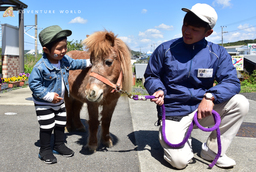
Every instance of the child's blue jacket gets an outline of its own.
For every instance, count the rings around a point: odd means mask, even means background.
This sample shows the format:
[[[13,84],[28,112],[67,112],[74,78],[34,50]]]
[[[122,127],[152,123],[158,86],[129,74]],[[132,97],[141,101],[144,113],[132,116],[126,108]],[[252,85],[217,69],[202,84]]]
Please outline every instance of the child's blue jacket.
[[[46,102],[43,98],[48,92],[55,92],[60,95],[61,95],[62,77],[63,77],[64,84],[69,96],[69,85],[68,80],[69,74],[69,70],[81,69],[85,69],[87,65],[86,60],[78,59],[73,59],[66,55],[60,60],[60,69],[58,69],[52,66],[52,65],[46,56],[46,54],[43,54],[42,58],[36,63],[29,77],[29,86],[32,92],[32,94],[33,98],[37,101]]]

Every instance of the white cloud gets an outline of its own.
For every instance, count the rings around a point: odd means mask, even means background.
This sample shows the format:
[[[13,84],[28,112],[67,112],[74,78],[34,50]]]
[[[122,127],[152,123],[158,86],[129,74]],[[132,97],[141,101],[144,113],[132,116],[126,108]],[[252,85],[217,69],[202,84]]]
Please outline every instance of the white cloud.
[[[241,40],[245,40],[254,38],[256,37],[256,33],[254,32],[244,33],[238,32],[234,32],[236,33],[233,33],[224,37],[226,43],[227,42],[233,42]]]
[[[149,39],[143,39],[139,41],[143,43],[148,43],[152,41]]]
[[[139,36],[144,37],[147,35],[143,32],[139,32]]]
[[[214,0],[213,4],[217,3],[219,5],[223,6],[223,8],[228,7],[232,6],[231,5],[230,1],[232,0]]]
[[[238,28],[239,29],[243,30],[247,32],[255,32],[256,31],[255,27],[251,26],[248,25],[250,24],[246,24],[242,25],[239,25]]]
[[[148,29],[144,32],[139,32],[139,36],[143,37],[152,38],[163,38],[163,35],[159,30],[155,29]]]
[[[213,31],[213,32],[209,37],[205,38],[209,41],[217,44],[221,42],[221,38],[219,34],[215,31]]]
[[[154,26],[157,28],[167,30],[172,30],[173,28],[173,26],[169,26],[162,23],[163,24],[158,25],[160,26]]]
[[[78,23],[83,24],[87,23],[87,20],[80,17],[77,17],[73,19],[68,23]]]
[[[251,26],[252,25],[246,24],[242,24],[244,25],[240,25],[237,27],[239,30],[234,32],[234,31],[229,32],[223,35],[223,41],[224,43],[231,42],[235,42],[241,40],[254,39],[256,36],[256,28]]]
[[[182,33],[179,33],[175,35],[174,34],[173,39],[174,39],[182,37]]]
[[[128,37],[117,37],[119,38],[126,43],[127,43],[127,44],[132,42],[132,39]]]
[[[147,13],[147,9],[142,9],[141,13]]]

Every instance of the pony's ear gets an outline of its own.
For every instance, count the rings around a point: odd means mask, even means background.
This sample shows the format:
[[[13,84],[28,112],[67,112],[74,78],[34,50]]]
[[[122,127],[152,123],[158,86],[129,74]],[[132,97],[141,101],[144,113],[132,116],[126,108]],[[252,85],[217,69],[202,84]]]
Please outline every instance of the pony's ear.
[[[109,41],[112,47],[114,47],[114,43],[115,37],[113,33],[106,33],[105,37],[107,41],[108,40]]]

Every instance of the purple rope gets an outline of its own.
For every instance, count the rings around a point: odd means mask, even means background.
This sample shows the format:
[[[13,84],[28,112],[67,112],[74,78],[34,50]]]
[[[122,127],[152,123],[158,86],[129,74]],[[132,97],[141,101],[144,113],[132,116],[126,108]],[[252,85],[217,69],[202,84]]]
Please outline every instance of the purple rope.
[[[136,100],[143,100],[152,99],[156,97],[154,96],[149,96],[151,95],[146,96],[134,95],[133,94],[133,99]]]
[[[221,146],[220,131],[219,126],[221,122],[220,116],[217,112],[213,110],[212,113],[213,116],[215,121],[215,125],[213,127],[209,128],[205,128],[200,125],[197,118],[197,111],[195,114],[193,120],[188,129],[187,133],[182,142],[181,142],[177,144],[173,144],[168,141],[166,137],[165,128],[165,118],[166,120],[165,111],[165,107],[166,106],[162,105],[162,127],[163,139],[167,145],[173,148],[178,148],[184,145],[187,141],[190,136],[193,129],[194,124],[196,124],[198,128],[202,130],[203,131],[210,132],[216,130],[217,134],[218,153],[217,154],[215,158],[209,166],[211,168],[215,165],[217,161],[221,154]],[[135,100],[141,100],[152,99],[156,97],[154,96],[138,96],[136,95],[132,97]]]

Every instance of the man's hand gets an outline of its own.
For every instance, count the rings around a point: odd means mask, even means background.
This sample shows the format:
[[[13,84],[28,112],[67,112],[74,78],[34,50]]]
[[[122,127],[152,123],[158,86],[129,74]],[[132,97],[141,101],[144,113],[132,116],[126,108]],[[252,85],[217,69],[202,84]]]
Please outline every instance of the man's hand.
[[[156,103],[156,104],[160,106],[164,104],[164,92],[161,90],[156,91],[153,95],[154,96],[156,97],[153,99],[151,99],[151,101]]]
[[[213,101],[205,98],[204,97],[198,107],[198,114],[197,112],[198,116],[198,119],[202,119],[208,116],[212,115],[212,112],[214,104],[215,103],[211,102]]]

